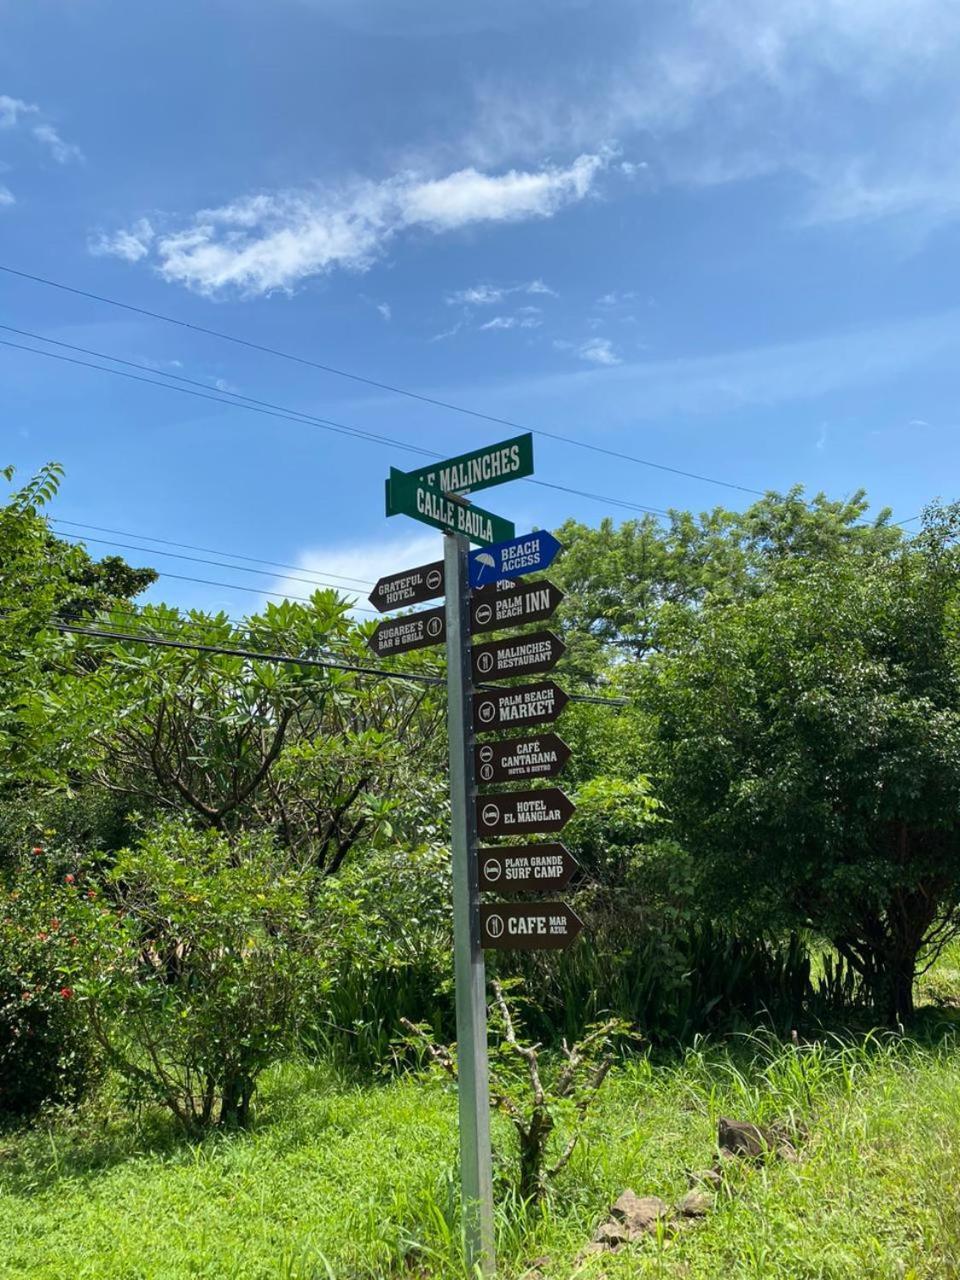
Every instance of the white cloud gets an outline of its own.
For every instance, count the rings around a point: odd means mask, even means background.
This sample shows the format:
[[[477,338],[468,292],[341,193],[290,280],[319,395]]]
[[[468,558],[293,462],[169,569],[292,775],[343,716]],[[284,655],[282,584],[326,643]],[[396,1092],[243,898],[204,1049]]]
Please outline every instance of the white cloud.
[[[126,230],[119,230],[111,234],[102,233],[91,240],[88,246],[90,252],[96,256],[115,256],[132,263],[146,257],[155,238],[155,233],[148,219],[142,218],[130,228]]]
[[[384,320],[389,322],[392,318],[392,310],[390,304],[385,302],[383,302],[378,304],[376,309]]]
[[[483,306],[498,304],[511,295],[519,294],[548,296],[556,298],[560,295],[539,278],[528,282],[506,286],[481,283],[463,290],[456,291],[447,295],[446,300],[449,305]]]
[[[481,331],[494,330],[507,330],[516,328],[527,329],[539,327],[543,321],[537,316],[527,312],[510,315],[498,315],[478,327]]]
[[[590,363],[606,366],[619,365],[622,359],[617,355],[610,340],[603,338],[592,338],[578,347],[576,351],[580,358]]]
[[[15,198],[12,192],[6,186],[0,185],[0,208],[12,206],[15,202]]]
[[[490,165],[550,154],[559,147],[593,151],[609,139],[643,144],[647,160],[611,160],[610,172],[634,180],[642,167],[652,183],[710,185],[780,174],[801,178],[789,194],[808,209],[801,222],[871,219],[923,212],[930,224],[960,216],[960,175],[955,160],[960,140],[960,105],[955,86],[960,47],[960,6],[940,0],[801,0],[771,5],[770,0],[657,0],[634,7],[632,25],[622,27],[598,77],[577,52],[545,61],[538,74],[496,71],[476,86],[475,125],[464,145],[475,163]]]
[[[5,94],[0,94],[0,129],[9,129],[17,127],[21,117],[27,115],[39,115],[39,108],[35,105]]]
[[[73,144],[65,142],[54,127],[46,122],[34,126],[32,132],[34,137],[43,144],[47,146],[57,163],[65,164],[75,160],[82,161],[84,157],[79,147]]]
[[[310,587],[295,580],[305,572],[336,588],[344,595],[353,599],[365,609],[370,608],[367,598],[374,584],[380,577],[442,558],[443,551],[441,535],[425,533],[391,541],[380,539],[371,542],[345,543],[306,549],[295,558],[300,570],[292,578],[280,577],[270,586],[270,590],[293,596],[310,595]]]
[[[364,271],[377,259],[391,240],[406,229],[419,228],[439,233],[475,224],[511,222],[552,216],[567,204],[584,199],[608,161],[606,153],[582,154],[567,167],[545,166],[530,172],[512,170],[494,176],[469,167],[439,179],[427,179],[410,171],[378,183],[359,182],[336,189],[285,191],[249,196],[220,207],[200,211],[183,228],[155,236],[152,246],[155,264],[162,277],[209,295],[232,287],[253,295],[292,287],[305,278],[337,269]],[[144,241],[136,228],[98,239],[95,250],[129,258]]]

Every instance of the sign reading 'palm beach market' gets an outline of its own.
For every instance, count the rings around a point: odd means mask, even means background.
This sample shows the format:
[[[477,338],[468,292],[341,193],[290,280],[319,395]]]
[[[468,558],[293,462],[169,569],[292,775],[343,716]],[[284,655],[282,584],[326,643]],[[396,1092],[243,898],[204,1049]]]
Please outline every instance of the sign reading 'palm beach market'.
[[[565,692],[552,681],[547,681],[534,685],[516,686],[505,689],[474,693],[474,732],[483,732],[508,727],[551,722],[559,715],[569,700]]]

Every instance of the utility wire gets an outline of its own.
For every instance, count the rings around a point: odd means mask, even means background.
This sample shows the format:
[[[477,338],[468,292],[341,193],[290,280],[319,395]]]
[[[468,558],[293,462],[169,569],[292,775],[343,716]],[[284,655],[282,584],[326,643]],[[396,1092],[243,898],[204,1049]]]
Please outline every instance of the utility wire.
[[[136,533],[54,517],[48,517],[51,523],[64,525],[127,537],[137,538],[141,540],[219,556],[227,556],[235,560],[243,560],[251,563],[270,566],[276,569],[303,572],[312,572],[300,566],[241,554],[192,544],[187,544],[151,535]],[[335,578],[362,586],[372,588],[374,584],[368,581],[323,569],[316,571],[324,574],[328,578]],[[143,548],[149,552],[153,549]]]
[[[392,671],[350,663],[340,663],[311,658],[193,642],[162,637],[135,636],[124,632],[82,626],[55,620],[51,626],[62,633],[85,635],[105,639],[247,658],[254,661],[265,661],[344,671],[382,679],[395,679],[435,686],[446,684],[445,677],[412,672]],[[629,705],[629,699],[574,694],[568,696],[568,701],[603,705],[617,708]],[[482,689],[502,689],[502,686],[478,685]]]
[[[0,264],[0,271],[153,319],[308,367],[439,408],[519,431],[529,431],[533,434],[611,457],[668,473],[760,496],[765,492],[744,485],[659,463],[560,433],[528,426],[518,422],[409,390],[230,334],[153,311]]]
[[[167,557],[275,578],[277,574],[273,571],[229,563],[229,562],[156,549],[113,540],[94,537],[84,534],[61,533],[60,537],[80,542],[85,544],[89,542]],[[362,594],[360,588],[349,588],[329,582],[287,574],[288,580],[316,587],[329,588],[348,594]]]
[[[142,364],[30,333],[0,324],[0,329],[25,334],[36,340],[141,369],[157,376],[148,377],[92,363],[78,358],[27,346],[0,338],[0,345],[155,386],[272,417],[292,421],[300,425],[310,425],[374,443],[384,444],[433,459],[440,459],[444,456],[437,451],[416,446],[392,437],[388,437],[291,409],[247,397],[228,399],[233,393],[214,393],[209,390],[196,390],[207,385]],[[561,491],[590,500],[650,514],[669,515],[666,511],[646,505],[585,491],[532,477],[525,477],[521,482]],[[157,377],[171,379],[166,382],[157,381]]]

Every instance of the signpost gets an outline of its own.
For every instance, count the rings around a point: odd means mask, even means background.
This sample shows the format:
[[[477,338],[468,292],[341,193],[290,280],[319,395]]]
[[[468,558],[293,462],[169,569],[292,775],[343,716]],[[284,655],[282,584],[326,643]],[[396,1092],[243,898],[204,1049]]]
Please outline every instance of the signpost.
[[[505,894],[524,892],[552,892],[566,888],[579,866],[561,842],[532,845],[480,849],[478,859],[479,887],[481,891]]]
[[[392,468],[387,485],[387,515],[405,514],[447,532],[465,534],[470,541],[487,545],[513,538],[516,529],[511,522],[449,494],[416,477]]]
[[[473,492],[534,474],[532,433],[525,433],[516,437],[406,473],[399,473],[431,486],[446,494]],[[387,516],[398,514],[397,510],[390,510],[391,499],[388,493]],[[513,538],[512,533],[497,541]]]
[[[441,607],[380,622],[367,641],[369,648],[379,657],[406,652],[443,643],[446,633],[445,609]]]
[[[550,532],[542,530],[470,553],[470,587],[475,588],[484,587],[498,581],[506,580],[547,569],[562,546]]]
[[[368,598],[370,602],[378,611],[383,612],[420,603],[444,596],[444,568],[442,560],[400,573],[380,578]]]
[[[555,732],[540,735],[531,735],[494,743],[484,742],[474,747],[476,776],[481,785],[525,780],[531,778],[552,778],[561,773],[572,751]]]
[[[511,583],[509,589],[504,590],[506,583],[482,589],[474,593],[471,605],[471,629],[474,633],[501,629],[509,626],[544,620],[552,616],[563,597],[563,593],[551,583],[541,580],[516,587]]]
[[[489,732],[500,728],[547,723],[556,719],[568,702],[568,696],[552,681],[546,681],[538,684],[512,687],[479,693],[474,696],[473,727],[476,732]]]
[[[523,836],[543,832],[556,832],[562,830],[573,816],[576,808],[566,795],[556,787],[537,790],[496,793],[478,797],[476,801],[477,828],[481,837],[504,836]]]
[[[485,904],[480,906],[480,922],[482,945],[486,948],[505,950],[532,950],[565,949],[571,945],[583,927],[583,922],[569,906],[561,902],[546,902],[534,904]]]
[[[565,651],[565,645],[551,632],[546,631],[473,646],[472,651],[473,677],[478,681],[502,679],[507,677],[530,675],[553,668]]]
[[[456,1003],[461,1192],[467,1272],[491,1280],[495,1272],[484,948],[537,950],[569,947],[583,926],[577,915],[562,902],[480,904],[480,893],[550,892],[564,888],[577,866],[561,843],[528,844],[478,850],[478,836],[529,836],[561,830],[575,811],[572,802],[556,788],[477,795],[477,785],[556,776],[570,757],[569,747],[553,732],[478,744],[473,734],[508,727],[525,728],[556,719],[569,698],[553,681],[474,692],[473,684],[551,670],[565,651],[562,642],[548,630],[471,646],[470,635],[550,618],[564,595],[548,581],[518,584],[513,579],[548,567],[560,546],[545,530],[516,538],[513,523],[474,505],[461,495],[533,473],[532,437],[529,433],[407,473],[392,468],[386,487],[386,515],[404,514],[444,531],[444,560],[379,579],[369,600],[381,612],[445,596],[444,606],[380,622],[367,642],[378,658],[446,642],[454,961]],[[470,552],[471,541],[484,549]]]

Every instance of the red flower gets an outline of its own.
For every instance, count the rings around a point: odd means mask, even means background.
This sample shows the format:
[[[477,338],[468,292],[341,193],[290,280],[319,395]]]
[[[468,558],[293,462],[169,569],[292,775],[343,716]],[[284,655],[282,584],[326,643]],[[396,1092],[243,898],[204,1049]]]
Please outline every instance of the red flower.
[[[73,989],[66,986],[60,989],[60,994],[63,999],[67,1000],[72,998],[74,994]]]
[[[86,895],[88,899],[92,900],[96,898],[96,891],[92,888],[88,890]]]
[[[42,847],[38,846],[34,846],[32,850],[33,856],[38,856],[42,855],[44,851]]]
[[[56,918],[52,918],[50,924],[51,930],[56,931],[60,928],[60,921]]]
[[[48,936],[47,932],[41,931],[37,935],[39,940],[43,941],[47,940]]]
[[[72,873],[68,873],[65,877],[65,882],[72,885],[76,879]]]

